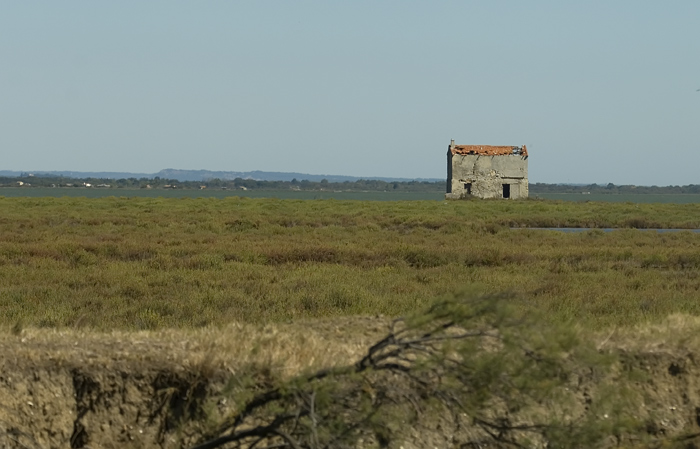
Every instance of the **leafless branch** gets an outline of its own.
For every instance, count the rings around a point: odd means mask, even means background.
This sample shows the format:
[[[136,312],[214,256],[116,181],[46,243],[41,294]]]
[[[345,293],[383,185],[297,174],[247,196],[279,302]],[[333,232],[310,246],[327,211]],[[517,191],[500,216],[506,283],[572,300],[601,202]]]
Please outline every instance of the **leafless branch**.
[[[283,387],[273,388],[257,395],[245,403],[237,414],[223,423],[211,439],[192,449],[214,449],[228,443],[246,443],[255,446],[265,443],[270,447],[281,447],[293,449],[313,449],[356,446],[347,442],[362,435],[372,435],[373,420],[380,416],[384,407],[414,410],[416,418],[422,416],[427,400],[435,400],[454,415],[455,423],[468,416],[471,426],[482,431],[472,439],[477,448],[485,439],[514,447],[520,447],[519,433],[546,433],[547,424],[517,424],[507,418],[507,408],[503,408],[504,414],[493,413],[486,418],[477,409],[497,401],[506,403],[513,398],[520,400],[527,395],[509,377],[520,374],[508,358],[501,371],[492,375],[484,367],[508,344],[510,357],[516,357],[526,367],[542,365],[555,369],[559,359],[545,356],[529,347],[527,341],[504,339],[503,329],[518,329],[524,322],[519,319],[504,319],[494,312],[501,296],[479,298],[471,303],[444,302],[436,304],[426,312],[426,319],[413,322],[405,319],[394,320],[385,336],[368,348],[364,356],[354,364],[321,370],[295,379]],[[473,349],[495,346],[485,340],[497,342],[494,349]],[[479,398],[474,400],[470,395],[480,389]],[[475,343],[464,343],[471,338]]]

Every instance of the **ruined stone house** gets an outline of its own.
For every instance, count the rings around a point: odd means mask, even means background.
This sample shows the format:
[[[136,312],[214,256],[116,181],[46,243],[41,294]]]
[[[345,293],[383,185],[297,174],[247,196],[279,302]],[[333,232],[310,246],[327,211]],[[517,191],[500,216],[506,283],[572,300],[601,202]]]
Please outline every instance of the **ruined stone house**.
[[[528,155],[526,146],[455,145],[454,139],[448,147],[447,160],[447,188],[446,199],[456,199],[469,195],[481,198],[496,198],[515,199],[528,197]]]

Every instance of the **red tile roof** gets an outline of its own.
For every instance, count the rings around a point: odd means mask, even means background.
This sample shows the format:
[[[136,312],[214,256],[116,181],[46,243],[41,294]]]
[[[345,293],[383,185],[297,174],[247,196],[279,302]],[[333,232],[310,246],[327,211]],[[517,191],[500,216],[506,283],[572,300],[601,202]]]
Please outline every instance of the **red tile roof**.
[[[490,156],[501,155],[514,155],[512,154],[527,156],[527,150],[525,144],[521,147],[515,146],[501,146],[479,145],[451,145],[450,150],[453,155],[457,154],[462,155],[486,155]]]

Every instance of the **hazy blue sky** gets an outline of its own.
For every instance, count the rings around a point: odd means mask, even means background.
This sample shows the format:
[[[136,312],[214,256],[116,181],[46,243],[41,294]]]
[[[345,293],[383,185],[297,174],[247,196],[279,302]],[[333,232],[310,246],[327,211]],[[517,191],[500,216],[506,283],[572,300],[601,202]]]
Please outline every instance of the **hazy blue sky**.
[[[588,182],[647,185],[700,184],[700,13],[700,1],[530,1],[526,2],[300,1],[0,1],[0,169],[157,172],[161,168],[286,171],[342,175],[440,178],[446,177],[446,151],[451,137],[459,144],[528,145],[531,182]]]

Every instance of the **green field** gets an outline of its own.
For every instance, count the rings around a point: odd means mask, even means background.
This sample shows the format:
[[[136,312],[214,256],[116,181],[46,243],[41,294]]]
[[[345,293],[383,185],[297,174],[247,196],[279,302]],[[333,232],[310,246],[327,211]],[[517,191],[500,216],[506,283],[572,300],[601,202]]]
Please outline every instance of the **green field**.
[[[377,314],[395,316],[421,309],[437,297],[466,288],[489,292],[512,291],[520,295],[522,307],[542,308],[553,318],[583,321],[597,328],[659,319],[673,312],[700,313],[697,297],[700,286],[700,235],[689,232],[662,234],[628,229],[607,233],[597,230],[576,234],[508,228],[515,227],[545,227],[700,228],[700,205],[550,202],[546,201],[402,201],[398,202],[229,198],[63,198],[0,198],[0,324],[135,329],[221,325],[233,321],[260,322],[319,317]]]

